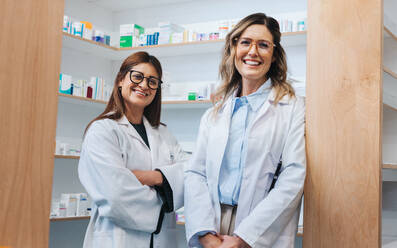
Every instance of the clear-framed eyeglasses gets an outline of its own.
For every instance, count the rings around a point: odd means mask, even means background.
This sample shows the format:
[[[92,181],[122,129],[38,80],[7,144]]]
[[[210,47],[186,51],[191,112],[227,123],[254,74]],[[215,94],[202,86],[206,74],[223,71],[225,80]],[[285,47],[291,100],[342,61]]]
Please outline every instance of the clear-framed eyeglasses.
[[[237,48],[241,50],[246,51],[250,50],[253,45],[255,45],[256,48],[259,53],[267,53],[271,52],[274,47],[276,47],[276,45],[270,41],[266,40],[254,40],[249,38],[241,37],[240,38],[236,38],[237,44]]]
[[[153,76],[145,77],[143,73],[139,71],[134,70],[130,70],[130,81],[135,84],[137,85],[143,82],[146,77],[147,84],[150,89],[155,90],[159,88],[162,83],[163,82],[159,79]]]

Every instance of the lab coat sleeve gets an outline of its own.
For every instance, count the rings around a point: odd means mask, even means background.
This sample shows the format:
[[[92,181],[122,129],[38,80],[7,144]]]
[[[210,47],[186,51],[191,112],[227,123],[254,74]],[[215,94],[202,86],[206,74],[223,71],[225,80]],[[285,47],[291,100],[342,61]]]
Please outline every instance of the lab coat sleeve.
[[[201,247],[196,234],[202,231],[212,231],[216,232],[215,210],[211,200],[209,189],[207,184],[206,165],[206,157],[208,134],[208,127],[207,122],[209,117],[209,112],[208,110],[201,120],[195,151],[192,158],[185,169],[185,204],[184,208],[185,212],[186,228],[186,235],[189,247]]]
[[[284,148],[282,153],[283,165],[279,177],[273,190],[269,192],[268,196],[260,202],[246,218],[244,218],[234,233],[243,239],[252,247],[262,247],[271,248],[274,242],[276,241],[280,234],[296,212],[302,196],[306,172],[306,167],[305,144],[304,134],[305,110],[303,98],[297,98],[294,108],[292,120]]]
[[[184,174],[183,176],[184,167],[187,161],[187,157],[185,153],[180,146],[174,136],[167,132],[166,137],[167,141],[170,145],[171,154],[174,156],[173,163],[169,165],[158,167],[156,169],[160,170],[166,178],[172,190],[173,200],[173,211],[174,211],[182,207],[184,202],[184,191],[183,180]]]
[[[78,170],[80,180],[97,207],[101,217],[109,218],[115,224],[124,228],[133,229],[150,233],[156,230],[158,220],[162,203],[155,190],[147,186],[142,185],[130,170],[124,166],[116,129],[106,121],[96,121],[91,126],[87,132],[84,140]]]

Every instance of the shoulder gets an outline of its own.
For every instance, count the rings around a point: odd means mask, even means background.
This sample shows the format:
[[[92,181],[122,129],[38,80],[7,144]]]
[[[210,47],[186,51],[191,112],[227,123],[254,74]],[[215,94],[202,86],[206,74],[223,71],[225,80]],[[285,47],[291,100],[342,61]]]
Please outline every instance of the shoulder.
[[[213,106],[206,110],[201,119],[201,122],[204,123],[215,122],[225,113],[225,109],[227,109],[232,103],[232,97],[228,97],[224,102],[220,101],[216,102]]]
[[[290,106],[294,109],[300,109],[305,108],[305,99],[304,97],[295,95],[295,96],[286,95],[280,100],[279,104],[281,105],[285,105]]]
[[[295,103],[294,101],[295,109],[299,111],[299,110],[302,111],[300,110],[305,110],[305,98],[301,96],[297,96],[293,97],[295,98]]]
[[[117,121],[115,120],[106,118],[106,119],[97,120],[92,123],[88,129],[86,134],[85,135],[85,139],[88,137],[97,136],[95,137],[102,136],[108,136],[112,134],[113,133],[117,132],[118,128],[117,127]]]

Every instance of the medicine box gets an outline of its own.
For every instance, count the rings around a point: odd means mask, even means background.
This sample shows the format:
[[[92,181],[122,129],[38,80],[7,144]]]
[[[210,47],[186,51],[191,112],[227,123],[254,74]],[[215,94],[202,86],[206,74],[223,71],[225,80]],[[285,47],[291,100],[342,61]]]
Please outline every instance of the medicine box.
[[[132,47],[134,43],[137,43],[137,41],[140,35],[143,34],[144,34],[144,28],[136,24],[124,24],[120,25],[120,47]]]
[[[59,91],[60,93],[72,95],[73,94],[73,90],[72,77],[69,75],[67,75],[62,73],[60,74],[59,85]]]

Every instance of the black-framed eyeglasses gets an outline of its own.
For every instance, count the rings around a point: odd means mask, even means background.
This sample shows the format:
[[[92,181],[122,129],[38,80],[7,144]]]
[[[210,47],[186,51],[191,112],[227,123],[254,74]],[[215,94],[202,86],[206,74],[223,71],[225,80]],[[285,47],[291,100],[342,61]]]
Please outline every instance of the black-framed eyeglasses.
[[[143,73],[139,71],[134,70],[130,70],[130,81],[135,84],[137,85],[144,81],[144,80],[146,77],[148,87],[151,89],[155,90],[159,88],[159,87],[162,82],[161,80],[153,76],[145,77]]]

